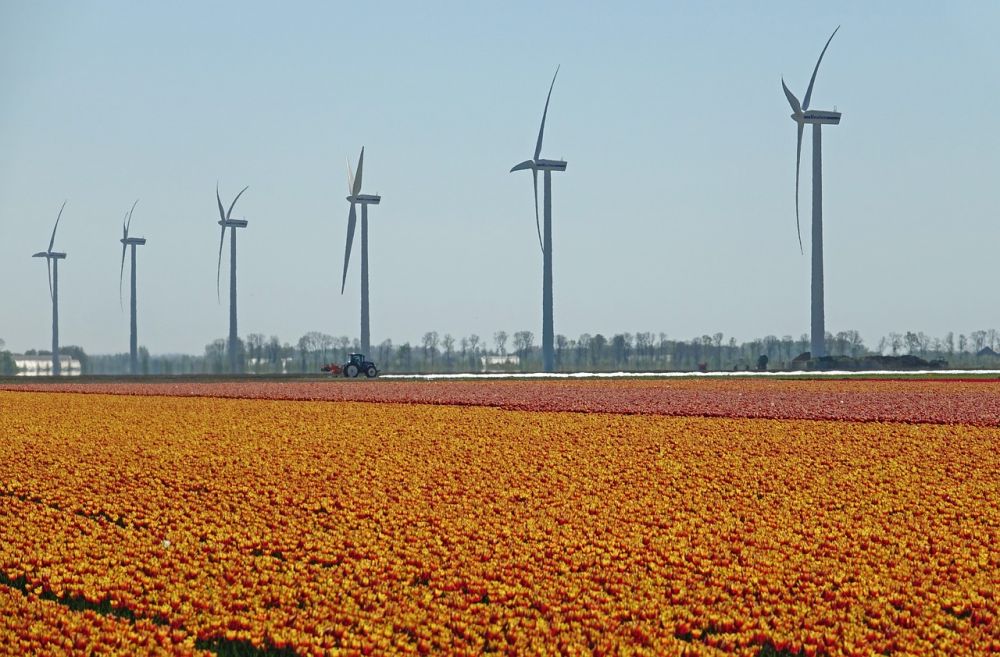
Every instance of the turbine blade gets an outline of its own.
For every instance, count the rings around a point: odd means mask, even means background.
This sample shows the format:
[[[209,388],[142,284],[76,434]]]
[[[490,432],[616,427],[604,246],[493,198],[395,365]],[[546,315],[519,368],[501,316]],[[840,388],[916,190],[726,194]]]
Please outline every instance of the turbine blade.
[[[532,171],[533,180],[534,202],[536,221],[536,229],[538,236],[539,244],[544,256],[544,246],[542,238],[539,220],[538,197],[538,172],[537,168],[533,168]]]
[[[217,184],[217,200],[218,208],[220,215],[220,221],[225,221],[226,218],[221,200],[219,193],[218,182]]]
[[[810,80],[807,90],[803,100],[803,109],[808,109],[815,80],[821,61],[830,43],[837,32],[840,26],[838,26],[831,35],[820,54]]]
[[[346,278],[355,230],[357,218],[356,209],[356,205],[352,202],[350,206],[350,210],[348,220],[348,227],[343,271],[342,286],[342,294],[344,293],[346,282]]]
[[[510,173],[511,172],[528,169],[535,169],[535,164],[534,160],[527,160],[516,165],[510,169]]]
[[[57,216],[57,219],[54,225],[48,249],[49,253],[53,249],[56,232],[59,222],[62,213],[67,201],[64,201]]]
[[[236,203],[240,197],[248,188],[248,186],[246,186],[238,193],[231,204],[227,213],[226,214],[225,219],[228,220],[230,219],[231,213]]]
[[[51,257],[46,257],[46,260],[48,272],[48,279],[50,295],[50,300],[54,299],[53,291],[52,272],[51,261]]]
[[[221,303],[220,278],[221,280],[221,258],[225,236],[226,226],[223,224],[220,239],[220,241],[217,270],[217,301]]]
[[[804,255],[804,251],[802,242],[800,225],[799,210],[799,190],[800,170],[801,150],[804,124],[801,122],[797,122],[797,141],[796,164],[795,204],[796,212],[796,224],[798,239],[800,247],[800,253]]]
[[[128,221],[127,226],[130,227],[131,217],[132,219],[132,214],[137,204],[139,199],[136,199],[128,214]],[[126,236],[127,238],[127,234],[128,228],[126,228]]]
[[[552,80],[543,112],[543,115],[538,136],[534,153],[534,159],[539,160],[542,144],[545,124],[550,98],[554,84],[559,71],[559,67],[558,65]]]
[[[353,169],[351,165],[349,157],[345,159],[347,160],[348,185],[348,190],[349,194],[354,195],[354,174]]]
[[[798,100],[789,89],[782,77],[782,88],[794,114],[802,114],[802,108]]]
[[[127,245],[126,242],[128,235],[128,230],[126,222],[123,219],[123,230],[122,249],[119,290],[120,296],[120,306],[123,310],[123,297],[122,290],[124,266]]]
[[[364,151],[364,147],[362,147],[356,174],[353,183],[352,193],[355,197],[361,193],[363,168]]]

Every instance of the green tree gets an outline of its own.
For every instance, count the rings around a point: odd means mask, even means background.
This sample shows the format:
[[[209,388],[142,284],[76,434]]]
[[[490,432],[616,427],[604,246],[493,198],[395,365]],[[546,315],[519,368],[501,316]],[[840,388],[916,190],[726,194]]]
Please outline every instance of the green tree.
[[[604,356],[604,350],[607,344],[607,340],[602,334],[598,333],[590,340],[590,352],[592,366],[596,369],[602,365]]]
[[[138,350],[138,355],[140,363],[140,370],[143,376],[148,376],[150,373],[150,355],[148,349],[141,345]]]
[[[480,338],[477,334],[472,334],[468,337],[469,351],[469,365],[470,371],[474,371],[479,368],[478,359],[478,354]]]
[[[455,338],[450,334],[445,334],[442,340],[442,347],[443,345],[447,371],[452,369],[452,361],[454,352]]]
[[[515,348],[518,354],[521,370],[527,369],[529,356],[533,346],[534,334],[530,331],[519,331],[514,333],[513,338]]]
[[[60,356],[69,356],[77,360],[80,364],[82,374],[86,374],[89,373],[89,359],[82,347],[74,345],[70,345],[66,346],[60,346]]]
[[[423,350],[425,360],[429,360],[431,368],[433,368],[435,356],[437,352],[437,348],[439,341],[439,337],[437,331],[430,331],[425,333],[422,339]]]
[[[378,358],[377,365],[380,370],[384,370],[386,366],[390,363],[394,349],[391,339],[385,339],[377,348]]]
[[[225,365],[226,345],[225,339],[217,339],[205,346],[205,363],[206,367],[211,373],[218,374],[222,373]]]
[[[0,375],[4,375],[8,376],[12,375],[16,375],[17,371],[16,363],[12,355],[9,351],[0,351]]]
[[[403,370],[408,372],[412,372],[412,347],[408,341],[399,347],[398,352],[398,358]]]
[[[494,341],[496,345],[498,352],[500,356],[506,356],[506,342],[508,338],[506,331],[501,330],[494,333]]]
[[[1,337],[0,340],[0,375],[12,375],[16,374],[16,364],[10,352],[4,350],[5,342]]]
[[[555,359],[555,367],[557,371],[561,371],[563,368],[563,358],[564,352],[569,348],[569,341],[565,335],[561,334],[557,334],[555,337],[556,348]]]

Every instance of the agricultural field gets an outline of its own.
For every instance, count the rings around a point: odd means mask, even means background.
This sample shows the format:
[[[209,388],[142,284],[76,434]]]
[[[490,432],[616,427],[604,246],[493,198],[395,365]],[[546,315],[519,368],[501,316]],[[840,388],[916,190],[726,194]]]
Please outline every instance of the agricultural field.
[[[439,654],[598,655],[981,655],[1000,652],[1000,385],[995,381],[788,381],[786,380],[570,381],[91,384],[15,385],[0,393],[0,654],[325,655]]]

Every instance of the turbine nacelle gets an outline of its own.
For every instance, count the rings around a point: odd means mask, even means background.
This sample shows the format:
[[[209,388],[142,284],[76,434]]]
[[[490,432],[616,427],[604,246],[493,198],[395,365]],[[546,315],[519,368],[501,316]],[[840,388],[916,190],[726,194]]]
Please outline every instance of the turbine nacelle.
[[[67,254],[63,252],[39,252],[32,255],[32,257],[44,257],[50,259],[65,259],[67,256]]]
[[[140,238],[131,237],[118,240],[124,245],[144,245],[146,242],[146,238]]]
[[[839,125],[842,116],[840,112],[832,111],[809,110],[799,114],[792,114],[791,118],[797,122],[805,124]]]
[[[565,171],[567,166],[567,162],[560,160],[539,159],[537,160],[527,160],[516,165],[509,171],[513,172],[522,170],[545,171]]]
[[[351,195],[346,197],[347,202],[369,205],[376,205],[380,204],[381,196],[379,195],[359,194],[355,196]]]
[[[567,166],[567,161],[557,160],[540,159],[535,162],[536,169],[543,171],[547,170],[552,171],[565,171]]]
[[[217,221],[219,222],[216,223],[224,228],[244,228],[248,226],[248,220],[229,219]]]

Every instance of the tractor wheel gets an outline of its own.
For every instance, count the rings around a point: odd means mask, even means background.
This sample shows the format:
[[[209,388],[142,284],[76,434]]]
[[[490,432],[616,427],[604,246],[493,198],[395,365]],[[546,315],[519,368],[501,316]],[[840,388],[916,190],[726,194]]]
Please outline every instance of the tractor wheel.
[[[375,378],[377,375],[377,370],[375,366],[371,364],[366,371],[366,374],[368,378]]]
[[[359,368],[353,364],[349,364],[344,370],[345,376],[349,378],[356,378],[359,373]]]

